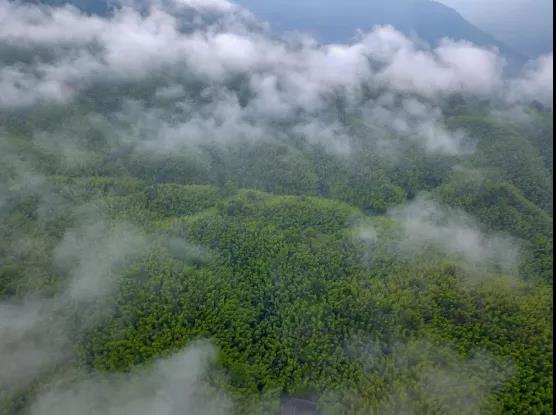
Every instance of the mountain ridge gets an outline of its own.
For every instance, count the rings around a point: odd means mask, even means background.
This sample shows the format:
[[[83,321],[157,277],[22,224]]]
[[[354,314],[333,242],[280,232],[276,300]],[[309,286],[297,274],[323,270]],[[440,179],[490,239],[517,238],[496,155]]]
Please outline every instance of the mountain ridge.
[[[322,43],[347,43],[352,40],[358,30],[367,31],[378,25],[391,25],[406,35],[418,38],[433,46],[445,38],[468,41],[483,47],[496,47],[507,60],[511,69],[523,65],[528,59],[491,35],[478,28],[463,17],[457,10],[434,0],[379,0],[375,1],[355,0],[346,0],[339,3],[331,3],[323,7],[321,2],[314,0],[297,1],[293,0],[281,0],[262,2],[258,0],[237,0],[236,3],[250,10],[260,19],[269,22],[273,30],[280,34],[288,32],[301,32],[310,34]],[[43,4],[57,7],[66,4],[70,4],[87,13],[103,15],[109,14],[118,4],[118,0],[23,0],[28,3]]]
[[[351,40],[357,29],[367,31],[378,25],[391,25],[407,35],[416,36],[432,45],[437,44],[442,38],[451,38],[455,40],[466,40],[481,46],[497,47],[511,64],[523,64],[527,59],[491,35],[483,31],[468,21],[456,10],[434,0],[381,0],[377,1],[349,0],[319,8],[319,1],[307,0],[302,3],[291,0],[285,0],[274,2],[260,2],[256,0],[238,0],[239,4],[249,9],[259,18],[270,22],[271,26],[279,32],[298,31],[308,32],[324,43],[347,42]]]

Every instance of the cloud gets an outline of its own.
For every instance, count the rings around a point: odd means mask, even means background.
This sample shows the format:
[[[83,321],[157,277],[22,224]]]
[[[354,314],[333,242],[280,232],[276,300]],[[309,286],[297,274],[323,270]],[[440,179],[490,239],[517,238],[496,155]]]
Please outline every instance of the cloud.
[[[392,134],[380,143],[383,148],[392,151],[396,150],[396,145],[400,146],[407,142],[419,144],[428,152],[435,154],[454,155],[467,154],[473,152],[473,141],[461,130],[449,130],[444,124],[444,116],[439,107],[421,99],[400,97],[391,93],[386,93],[374,100],[361,105],[361,117],[369,128],[377,127]]]
[[[51,300],[27,300],[21,303],[4,302],[0,303],[0,364],[3,368],[0,372],[0,390],[10,393],[26,385],[57,365],[67,357],[70,349],[69,339],[65,330],[64,323],[59,317],[60,311],[59,304]]]
[[[436,100],[454,93],[487,97],[502,97],[509,94],[512,102],[543,98],[543,103],[552,97],[550,58],[533,64],[522,77],[507,81],[502,74],[504,63],[496,51],[479,48],[467,42],[446,39],[434,47],[419,44],[389,26],[378,27],[349,44],[320,45],[306,37],[277,40],[244,9],[225,0],[149,2],[143,13],[125,5],[109,17],[87,16],[70,7],[46,8],[0,0],[0,44],[8,48],[0,58],[7,61],[0,71],[0,109],[18,109],[49,102],[65,103],[102,83],[137,82],[137,86],[158,79],[159,85],[152,95],[162,105],[158,110],[139,102],[125,102],[117,112],[119,119],[109,118],[107,130],[121,142],[140,137],[137,148],[166,152],[182,145],[212,142],[229,143],[239,139],[277,138],[281,135],[299,135],[311,144],[323,144],[326,149],[337,154],[348,154],[352,149],[352,138],[334,108],[364,114],[366,124],[408,141],[420,143],[428,152],[452,155],[472,152],[472,141],[460,131],[450,131],[445,126]],[[15,60],[10,54],[14,49],[28,53],[41,52],[31,59]],[[276,123],[288,122],[291,128],[276,134]],[[391,151],[398,144],[385,140],[381,146]],[[115,122],[123,127],[120,134],[113,128]],[[371,100],[368,92],[379,97]]]
[[[362,88],[386,88],[403,93],[413,93],[428,97],[457,92],[467,94],[490,95],[503,85],[502,71],[504,63],[495,50],[482,49],[467,42],[446,39],[433,49],[417,44],[390,26],[378,27],[350,45],[319,45],[309,39],[287,42],[273,39],[247,11],[226,1],[177,1],[166,3],[151,2],[145,14],[128,7],[119,8],[112,17],[85,16],[72,8],[40,8],[1,0],[0,5],[0,43],[19,48],[51,48],[49,59],[38,58],[27,64],[20,63],[4,66],[0,74],[1,106],[8,107],[29,105],[41,99],[65,100],[95,80],[143,78],[170,66],[176,71],[202,80],[224,84],[237,75],[248,77],[255,110],[266,116],[290,114],[297,110],[314,111],[322,108],[328,99],[339,93],[355,99],[360,98]]]
[[[27,64],[6,65],[0,74],[0,105],[6,107],[29,105],[41,100],[69,98],[96,79],[118,79],[141,78],[168,65],[184,64],[193,60],[191,69],[203,74],[206,70],[212,77],[222,76],[229,71],[248,69],[249,62],[243,62],[251,56],[250,39],[229,31],[224,19],[220,19],[220,32],[215,32],[211,25],[203,26],[205,32],[195,31],[188,34],[179,31],[181,23],[179,9],[173,14],[154,3],[146,15],[126,6],[109,18],[84,15],[74,8],[41,8],[2,0],[0,4],[0,43],[13,47],[31,50],[35,48],[49,48],[52,56]],[[238,8],[225,1],[197,2],[180,1],[172,4],[194,11],[199,16],[232,12]],[[249,28],[247,13],[235,16],[233,25],[241,24],[243,31]]]
[[[32,405],[30,411],[30,415],[67,414],[78,413],[112,415],[121,414],[148,415],[152,414],[169,415],[179,414],[188,415],[214,415],[231,413],[233,406],[230,399],[223,393],[207,383],[205,377],[210,365],[214,362],[216,351],[210,344],[200,342],[190,346],[185,350],[173,356],[156,362],[150,367],[143,368],[130,374],[103,375],[99,374],[87,375],[88,379],[80,381],[65,379],[51,385],[41,393]]]
[[[530,62],[524,71],[523,75],[519,78],[511,81],[508,98],[511,102],[530,101],[536,100],[550,106],[553,105],[553,53],[539,57],[534,61]]]
[[[66,231],[65,235],[54,251],[54,259],[61,271],[68,274],[67,283],[57,294],[47,297],[29,296],[23,299],[0,302],[0,363],[3,368],[0,375],[0,387],[5,391],[14,392],[47,373],[73,355],[72,342],[102,314],[110,313],[108,309],[99,310],[98,305],[103,303],[116,281],[115,273],[129,265],[130,260],[143,251],[146,246],[146,240],[132,226],[121,223],[111,225],[89,217],[89,223]],[[75,327],[76,320],[80,322],[79,327]]]
[[[519,264],[520,250],[518,246],[511,238],[488,234],[482,231],[478,223],[466,213],[447,207],[438,204],[425,194],[422,194],[410,203],[390,210],[388,215],[397,220],[402,225],[403,235],[398,247],[402,254],[411,255],[418,253],[425,253],[429,249],[454,257],[459,258],[476,267],[487,267],[502,271],[507,274],[515,275]]]
[[[376,28],[373,32],[364,36],[361,41],[367,48],[367,52],[371,60],[375,60],[382,64],[382,68],[375,74],[377,82],[397,91],[415,93],[428,97],[433,97],[439,94],[462,93],[474,95],[490,95],[501,83],[504,63],[496,51],[480,48],[468,42],[445,39],[437,47],[430,49],[420,47],[390,26]]]
[[[453,415],[467,414],[472,415],[490,411],[495,392],[512,374],[513,367],[511,363],[482,350],[477,350],[465,356],[458,354],[446,343],[441,344],[425,339],[392,339],[388,341],[376,341],[356,338],[347,346],[354,357],[361,365],[365,380],[376,388],[376,374],[381,373],[380,391],[372,402],[364,401],[360,390],[335,392],[328,391],[320,399],[321,406],[326,408],[333,407],[338,401],[360,413],[385,414],[421,414],[426,407],[426,413],[439,413]]]
[[[58,102],[64,102],[73,95],[71,89],[63,84],[64,82],[56,79],[38,76],[27,70],[16,66],[9,66],[0,69],[0,108],[5,107],[10,108],[27,107],[32,105],[42,98]]]
[[[393,383],[382,401],[374,408],[377,413],[392,414],[420,414],[423,402],[427,403],[428,410],[435,413],[452,414],[456,415],[482,413],[489,408],[494,391],[499,387],[509,374],[509,367],[500,362],[493,356],[487,353],[478,353],[465,359],[446,348],[424,341],[415,341],[407,343],[399,343],[390,348],[391,352],[385,356],[381,356],[384,365],[390,365],[398,375],[402,377],[401,381]],[[381,367],[380,371],[389,371]]]
[[[344,156],[351,152],[357,139],[377,141],[377,149],[392,156],[408,143],[418,145],[427,152],[454,156],[473,152],[473,137],[446,127],[441,109],[441,99],[455,93],[518,103],[538,98],[547,103],[552,97],[552,56],[531,64],[522,76],[512,80],[503,77],[504,60],[494,50],[479,48],[468,42],[446,39],[432,47],[418,43],[390,26],[377,27],[348,44],[320,45],[308,37],[276,38],[246,10],[226,0],[148,2],[141,12],[128,3],[107,17],[84,15],[73,7],[51,8],[0,0],[0,61],[6,61],[0,70],[0,109],[17,110],[51,102],[62,105],[103,85],[133,84],[130,96],[112,96],[119,102],[106,113],[91,114],[83,125],[104,131],[115,150],[129,144],[139,152],[168,154],[178,148],[215,144],[226,145],[242,140],[279,140],[289,136],[301,137],[308,145],[321,145],[331,153]],[[85,162],[72,136],[59,130],[35,141],[58,143],[57,153],[67,155],[66,164]],[[367,127],[368,137],[361,137],[346,123],[348,114],[357,114]],[[156,86],[148,95],[138,93],[152,84]]]
[[[132,259],[142,253],[148,245],[144,236],[131,225],[123,223],[111,224],[104,222],[97,222],[67,230],[63,238],[54,251],[54,260],[60,268],[68,271],[72,276],[71,282],[68,288],[68,294],[71,299],[82,302],[96,299],[109,293],[115,281],[115,274]]]
[[[176,4],[186,6],[192,8],[198,12],[207,11],[216,12],[221,14],[228,13],[233,11],[237,11],[238,7],[234,4],[226,0],[177,0]]]

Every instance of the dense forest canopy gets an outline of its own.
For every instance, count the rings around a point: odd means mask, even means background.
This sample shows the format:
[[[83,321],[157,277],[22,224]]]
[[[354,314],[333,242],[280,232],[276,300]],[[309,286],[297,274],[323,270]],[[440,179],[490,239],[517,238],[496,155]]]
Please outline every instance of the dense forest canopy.
[[[553,412],[553,270],[553,55],[528,63],[516,76],[504,76],[505,61],[496,51],[449,39],[430,46],[409,38],[390,26],[378,27],[348,44],[322,45],[302,34],[278,38],[248,11],[225,0],[176,0],[124,3],[107,17],[84,14],[72,6],[52,7],[0,0],[0,414],[275,414],[289,398],[315,403],[322,414],[544,414]]]

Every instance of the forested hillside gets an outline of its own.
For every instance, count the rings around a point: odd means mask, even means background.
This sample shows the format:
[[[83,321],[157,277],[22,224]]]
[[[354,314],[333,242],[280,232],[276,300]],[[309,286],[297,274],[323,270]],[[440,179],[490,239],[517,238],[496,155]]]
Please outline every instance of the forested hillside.
[[[448,41],[424,49],[392,28],[377,28],[356,44],[320,46],[305,40],[276,40],[245,10],[223,0],[156,3],[140,13],[125,7],[108,18],[85,16],[74,9],[51,9],[0,0],[0,368],[0,414],[239,414],[275,414],[289,397],[314,401],[322,414],[545,414],[553,412],[553,128],[552,83],[545,84],[548,58],[528,66],[519,78],[505,79],[498,55],[468,44]]]

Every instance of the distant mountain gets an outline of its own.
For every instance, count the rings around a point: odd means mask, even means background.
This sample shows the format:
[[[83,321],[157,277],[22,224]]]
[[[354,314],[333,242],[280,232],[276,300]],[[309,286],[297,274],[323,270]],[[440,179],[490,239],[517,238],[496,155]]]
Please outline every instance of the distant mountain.
[[[84,12],[91,14],[105,15],[109,13],[112,7],[115,2],[111,0],[21,0],[25,3],[42,4],[53,6],[62,6],[66,4],[70,4],[83,11]]]
[[[389,24],[408,35],[417,36],[428,43],[433,44],[446,37],[458,40],[467,40],[482,46],[496,46],[511,62],[520,63],[526,59],[504,44],[467,21],[455,10],[438,2],[429,0],[264,0],[237,0],[238,3],[251,10],[260,18],[269,22],[277,32],[296,31],[308,32],[323,42],[345,42],[352,39],[357,29],[368,30],[377,25]]]
[[[323,43],[348,42],[353,38],[357,30],[371,30],[374,26],[389,24],[408,35],[417,37],[433,45],[445,37],[457,40],[468,40],[478,45],[497,47],[506,57],[510,63],[517,65],[524,63],[526,59],[490,35],[482,31],[467,21],[455,10],[436,1],[428,0],[235,0],[235,2],[249,9],[259,18],[270,23],[274,31],[281,33],[292,31],[308,33]],[[25,0],[28,2],[55,5],[71,4],[88,13],[106,15],[119,0]],[[145,0],[139,0],[139,4]]]
[[[532,58],[540,55],[547,54],[553,51],[553,0],[437,0],[442,3],[457,10],[465,18],[476,26],[489,33],[516,51]]]

